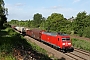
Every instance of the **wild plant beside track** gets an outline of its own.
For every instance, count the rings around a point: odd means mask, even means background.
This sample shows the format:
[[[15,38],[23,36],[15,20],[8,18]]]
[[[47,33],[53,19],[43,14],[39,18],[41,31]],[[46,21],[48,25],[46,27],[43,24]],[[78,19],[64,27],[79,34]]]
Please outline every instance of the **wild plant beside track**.
[[[73,46],[78,48],[86,50],[90,52],[90,42],[89,41],[76,39],[74,39],[76,38],[72,39],[72,42]]]

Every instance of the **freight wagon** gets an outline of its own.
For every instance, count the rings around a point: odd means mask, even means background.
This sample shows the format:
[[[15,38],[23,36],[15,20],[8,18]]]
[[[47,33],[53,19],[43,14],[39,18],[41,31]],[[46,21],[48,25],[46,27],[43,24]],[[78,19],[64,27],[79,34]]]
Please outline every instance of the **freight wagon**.
[[[27,36],[30,36],[31,38],[31,30],[30,29],[26,29],[26,31],[25,31]]]
[[[17,27],[19,26],[15,27],[16,30],[23,34],[27,33],[24,31],[27,30],[23,27]]]
[[[16,26],[11,26],[11,28],[15,29]]]
[[[33,37],[33,38],[41,40],[41,36],[42,32],[46,31],[45,30],[41,30],[36,28],[34,29],[32,29],[31,32],[31,37]]]

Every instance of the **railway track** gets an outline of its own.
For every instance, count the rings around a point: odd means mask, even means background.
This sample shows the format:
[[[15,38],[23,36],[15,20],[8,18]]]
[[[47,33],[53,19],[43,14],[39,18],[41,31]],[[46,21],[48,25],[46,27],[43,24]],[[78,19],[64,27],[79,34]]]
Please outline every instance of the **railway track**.
[[[57,54],[55,50],[54,52],[56,53],[54,53],[51,51],[51,53],[55,56],[57,56],[58,59],[60,57],[56,55],[60,55],[62,54],[65,58],[66,56],[70,59],[65,59],[68,60],[90,60],[90,52],[85,51],[80,49],[75,48],[74,51],[75,52],[63,53],[59,52],[61,51],[57,51]],[[51,50],[52,50],[53,49],[49,49]],[[35,39],[35,41],[36,41],[36,40]],[[40,44],[40,43],[39,42],[39,44]],[[45,47],[45,49],[46,49],[46,48]]]
[[[64,54],[59,51],[57,51],[50,48],[47,48],[47,51],[51,52],[53,55],[56,56],[57,58],[61,58],[62,56],[64,56],[64,58],[66,58],[66,60],[90,60],[90,52],[87,52],[87,51],[81,49],[74,48],[74,52],[65,53]],[[25,38],[28,38],[28,40],[30,39],[31,40],[35,42],[36,40],[35,39],[34,40],[32,38],[29,38],[29,36]],[[42,46],[42,44],[39,42],[38,46],[40,44],[40,46]],[[62,56],[58,56],[62,54]],[[37,41],[36,44],[37,44]],[[45,48],[46,49],[46,47]],[[52,50],[50,51],[50,50]],[[44,48],[44,47],[43,47]],[[49,49],[49,50],[48,50]]]
[[[75,48],[74,51],[75,52],[66,53],[64,54],[74,59],[75,60],[90,60],[90,52],[84,51],[85,50]]]
[[[90,56],[90,52],[80,49],[76,48],[74,48],[74,51],[76,51],[80,53],[85,54],[85,55]]]

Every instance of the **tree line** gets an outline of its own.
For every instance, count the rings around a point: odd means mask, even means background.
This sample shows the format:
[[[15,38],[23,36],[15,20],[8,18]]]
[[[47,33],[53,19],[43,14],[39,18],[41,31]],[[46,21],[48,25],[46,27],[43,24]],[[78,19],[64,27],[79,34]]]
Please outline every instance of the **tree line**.
[[[5,4],[3,0],[0,0],[0,31],[3,27],[4,23],[8,22],[7,21],[7,17],[5,16],[8,15],[8,9],[4,7]]]
[[[25,20],[27,21],[20,20],[22,21],[18,20],[12,20],[8,22],[9,24],[18,26],[22,26],[30,28],[40,28],[50,32],[61,32],[67,34],[77,34],[77,35],[86,37],[90,38],[90,15],[86,14],[88,13],[84,11],[83,12],[79,12],[76,17],[74,17],[72,16],[71,18],[67,19],[62,15],[64,14],[56,13],[52,13],[50,17],[49,15],[48,18],[43,17],[42,14],[38,13],[34,14],[33,19],[34,20]]]

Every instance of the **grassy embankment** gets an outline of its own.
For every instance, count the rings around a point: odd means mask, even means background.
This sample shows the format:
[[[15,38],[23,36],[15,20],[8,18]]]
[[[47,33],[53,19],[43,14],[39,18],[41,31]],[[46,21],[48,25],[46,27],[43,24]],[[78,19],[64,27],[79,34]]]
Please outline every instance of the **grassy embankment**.
[[[7,28],[0,31],[0,59],[3,60],[16,60],[15,57],[14,55],[13,57],[14,52],[13,54],[14,49],[22,50],[27,51],[29,51],[30,50],[35,52],[39,52],[40,54],[39,55],[41,60],[47,60],[51,59],[47,56],[46,51],[35,44],[31,43],[31,44],[26,41],[23,37],[24,36],[22,36],[16,32],[12,29],[11,28]],[[22,45],[23,47],[25,49],[22,49]],[[37,54],[37,56],[38,56],[38,55]],[[28,50],[28,49],[29,49],[29,50]]]
[[[72,41],[72,43],[74,47],[86,50],[90,52],[90,41],[82,40],[77,39],[73,38]]]
[[[44,55],[40,58],[43,60],[43,59],[46,60],[47,59],[48,60],[49,58],[46,53],[46,51],[38,46],[34,43],[35,44],[31,43],[28,43],[23,37],[22,35],[21,37],[21,35],[17,33],[13,30],[11,28],[7,28],[0,31],[0,59],[3,60],[16,60],[14,56],[13,55],[13,50],[16,49],[21,49],[19,48],[23,49],[21,47],[23,46],[26,52],[27,49],[34,50],[37,52],[41,53],[42,56],[42,54]],[[90,42],[84,40],[72,39],[73,46],[80,48],[85,50],[90,51]]]

